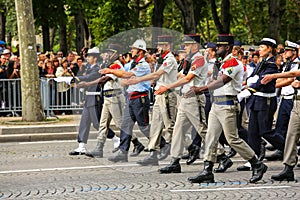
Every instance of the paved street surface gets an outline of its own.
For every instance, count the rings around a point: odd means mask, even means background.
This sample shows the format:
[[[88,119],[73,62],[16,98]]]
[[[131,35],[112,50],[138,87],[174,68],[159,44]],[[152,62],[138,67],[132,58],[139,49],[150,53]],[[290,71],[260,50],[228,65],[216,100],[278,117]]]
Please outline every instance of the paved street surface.
[[[194,165],[187,166],[182,159],[182,173],[178,174],[160,174],[156,171],[170,162],[170,156],[158,166],[152,167],[142,167],[134,163],[139,159],[148,154],[144,151],[139,157],[135,158],[130,157],[128,163],[112,163],[107,161],[107,157],[113,154],[111,152],[113,145],[112,141],[108,140],[105,147],[105,153],[104,158],[98,159],[94,159],[83,156],[69,156],[67,153],[77,147],[76,141],[59,141],[19,143],[0,143],[0,150],[1,163],[0,168],[0,199],[270,199],[274,198],[279,199],[300,199],[299,184],[300,169],[296,167],[295,172],[298,181],[292,182],[274,182],[270,179],[271,175],[279,172],[282,168],[281,162],[267,162],[269,169],[263,178],[263,180],[256,184],[251,184],[247,182],[251,176],[251,172],[239,172],[235,169],[244,162],[239,156],[233,157],[234,165],[225,173],[215,174],[215,184],[192,184],[187,181],[187,178],[196,174],[203,168],[203,164],[202,160],[198,160]],[[97,140],[90,140],[87,148],[92,149],[95,145]],[[143,138],[142,142],[146,144],[147,140]]]

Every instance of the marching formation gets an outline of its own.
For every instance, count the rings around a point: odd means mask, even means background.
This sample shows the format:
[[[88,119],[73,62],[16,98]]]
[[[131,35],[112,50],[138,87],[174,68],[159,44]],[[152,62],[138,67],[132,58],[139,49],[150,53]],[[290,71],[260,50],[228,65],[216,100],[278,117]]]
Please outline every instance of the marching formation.
[[[88,65],[86,73],[81,76],[74,76],[73,81],[78,88],[86,88],[86,97],[78,133],[78,147],[69,155],[84,155],[96,158],[102,158],[104,145],[107,138],[113,138],[114,142],[113,156],[107,158],[112,162],[128,162],[129,156],[137,156],[144,150],[150,153],[136,162],[141,166],[154,165],[159,165],[159,161],[171,156],[171,161],[169,165],[159,169],[159,173],[181,173],[180,159],[187,159],[187,165],[192,164],[199,156],[201,145],[204,150],[204,164],[203,169],[198,175],[187,178],[190,183],[214,183],[214,173],[223,173],[234,164],[230,158],[237,153],[247,162],[242,166],[238,167],[237,171],[253,171],[249,183],[255,183],[261,180],[268,167],[263,163],[263,159],[272,160],[283,160],[284,168],[280,174],[274,175],[270,178],[279,181],[286,180],[291,181],[295,179],[293,169],[297,164],[297,145],[300,135],[299,113],[300,103],[300,61],[299,42],[286,41],[283,49],[279,50],[276,41],[271,38],[263,38],[259,43],[258,52],[253,46],[246,51],[234,40],[234,36],[229,34],[219,35],[216,43],[209,42],[205,46],[205,50],[200,49],[200,35],[184,35],[181,46],[176,52],[172,52],[174,38],[169,35],[158,36],[155,51],[146,47],[146,42],[140,38],[131,45],[131,51],[122,55],[121,46],[117,44],[110,44],[105,53],[100,58],[100,50],[96,47],[88,50],[86,58]],[[89,152],[85,151],[91,124],[98,130],[98,140],[96,148]],[[133,129],[136,122],[140,131],[149,139],[146,148],[139,140]],[[265,156],[266,144],[270,148],[276,149],[275,153],[270,156]],[[119,131],[115,133],[110,127],[112,120]],[[150,113],[152,93],[155,97],[151,112]],[[131,142],[135,145],[133,152],[129,153]],[[225,144],[231,148],[228,155],[225,151]],[[274,117],[277,122],[273,128]],[[188,154],[184,155],[186,147]],[[214,168],[216,161],[219,165]]]

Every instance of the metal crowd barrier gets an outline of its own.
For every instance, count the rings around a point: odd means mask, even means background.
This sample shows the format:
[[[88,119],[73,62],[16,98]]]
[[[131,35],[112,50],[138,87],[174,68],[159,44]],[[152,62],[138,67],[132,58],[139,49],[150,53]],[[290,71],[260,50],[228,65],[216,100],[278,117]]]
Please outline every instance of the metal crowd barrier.
[[[40,78],[40,83],[42,104],[45,114],[48,117],[53,115],[59,114],[76,111],[81,111],[83,107],[85,96],[85,92],[83,88],[79,88],[71,87],[65,92],[58,92],[59,84],[63,83],[58,83],[52,78]],[[0,114],[3,113],[6,115],[17,116],[21,115],[22,108],[21,79],[0,79],[0,99],[1,103],[0,110]],[[149,90],[149,94],[151,105],[153,105],[154,99],[153,93],[153,89]]]
[[[50,116],[56,111],[65,112],[69,112],[82,110],[85,94],[84,90],[82,89],[71,87],[65,92],[58,92],[59,85],[64,83],[58,83],[52,79],[48,78],[40,78],[40,82],[42,105],[46,116]],[[21,79],[0,79],[0,100],[1,102],[0,113],[5,113],[9,115],[20,115],[22,108]]]

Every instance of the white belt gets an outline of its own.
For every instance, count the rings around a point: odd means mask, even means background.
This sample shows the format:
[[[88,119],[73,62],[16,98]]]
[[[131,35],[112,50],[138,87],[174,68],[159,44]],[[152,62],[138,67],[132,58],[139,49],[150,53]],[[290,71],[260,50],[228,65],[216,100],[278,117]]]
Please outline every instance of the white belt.
[[[101,92],[86,92],[86,95],[101,95]]]
[[[294,97],[294,95],[292,94],[288,95],[282,95],[282,98],[285,99],[293,99]]]
[[[276,93],[269,93],[255,92],[254,95],[264,97],[275,97],[276,95]]]

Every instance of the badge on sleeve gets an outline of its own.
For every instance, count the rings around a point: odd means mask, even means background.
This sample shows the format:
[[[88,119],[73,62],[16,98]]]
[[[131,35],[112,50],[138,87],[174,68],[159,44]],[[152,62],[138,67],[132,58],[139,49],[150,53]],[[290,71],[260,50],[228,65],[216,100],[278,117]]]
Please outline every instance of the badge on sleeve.
[[[167,65],[167,62],[164,62],[163,67],[167,67],[168,63]]]
[[[233,70],[233,68],[231,67],[227,69],[227,71],[229,75],[232,74]]]

